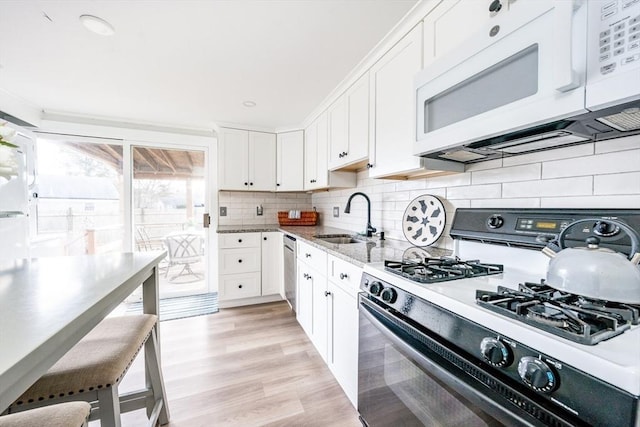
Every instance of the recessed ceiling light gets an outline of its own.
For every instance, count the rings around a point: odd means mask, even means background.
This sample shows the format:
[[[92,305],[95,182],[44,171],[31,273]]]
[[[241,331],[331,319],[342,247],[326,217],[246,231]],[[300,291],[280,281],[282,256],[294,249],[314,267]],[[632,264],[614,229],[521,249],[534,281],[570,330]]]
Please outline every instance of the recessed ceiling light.
[[[91,15],[81,15],[79,18],[84,27],[93,32],[100,35],[105,36],[112,36],[115,32],[113,26],[106,21],[98,17]]]
[[[248,101],[244,101],[243,104],[246,107],[251,108],[256,106],[257,105],[256,102],[247,100]]]

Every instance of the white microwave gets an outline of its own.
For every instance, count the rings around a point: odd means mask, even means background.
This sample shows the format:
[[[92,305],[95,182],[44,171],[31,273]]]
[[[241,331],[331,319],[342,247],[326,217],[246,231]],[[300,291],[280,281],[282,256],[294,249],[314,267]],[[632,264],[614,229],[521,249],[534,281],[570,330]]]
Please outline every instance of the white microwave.
[[[480,31],[471,35],[458,48],[437,60],[415,77],[416,129],[415,155],[468,163],[596,140],[640,133],[640,0],[502,0],[509,3],[509,7],[497,12]]]

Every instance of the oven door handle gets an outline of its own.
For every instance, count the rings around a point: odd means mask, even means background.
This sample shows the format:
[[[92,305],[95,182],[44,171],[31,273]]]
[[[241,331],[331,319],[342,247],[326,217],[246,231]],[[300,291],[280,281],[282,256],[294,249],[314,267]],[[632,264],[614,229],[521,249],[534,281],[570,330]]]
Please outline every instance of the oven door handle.
[[[527,426],[536,426],[529,421],[512,412],[472,386],[458,378],[452,373],[428,358],[412,347],[404,341],[372,314],[374,312],[383,317],[389,317],[391,316],[373,305],[364,298],[360,297],[360,313],[369,321],[389,340],[423,368],[463,396],[481,406],[486,411],[503,422],[510,423],[516,422],[520,425]],[[405,322],[401,322],[407,327],[410,328],[413,332],[430,340],[427,336]]]

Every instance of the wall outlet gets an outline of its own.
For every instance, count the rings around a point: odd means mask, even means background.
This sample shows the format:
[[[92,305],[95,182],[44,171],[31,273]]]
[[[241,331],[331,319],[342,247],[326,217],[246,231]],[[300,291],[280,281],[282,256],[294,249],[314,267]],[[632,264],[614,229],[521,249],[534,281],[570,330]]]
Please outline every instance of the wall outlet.
[[[338,216],[339,218],[339,214],[340,210],[339,207],[333,207],[333,217],[337,218]]]
[[[263,209],[262,205],[260,205],[256,207],[256,215],[258,216],[262,216],[263,214]]]
[[[221,217],[226,216],[227,216],[227,207],[222,207],[222,205],[219,209],[220,213],[219,214]]]

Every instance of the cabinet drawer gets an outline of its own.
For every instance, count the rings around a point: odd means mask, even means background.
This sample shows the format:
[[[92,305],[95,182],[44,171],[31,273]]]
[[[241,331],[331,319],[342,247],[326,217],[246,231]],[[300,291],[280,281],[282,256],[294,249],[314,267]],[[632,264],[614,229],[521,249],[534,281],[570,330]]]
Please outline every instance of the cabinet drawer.
[[[259,272],[261,264],[261,251],[259,247],[258,248],[236,249],[226,249],[220,250],[219,259],[219,274],[245,273],[248,272]]]
[[[229,300],[261,296],[260,276],[260,272],[253,272],[252,273],[225,275],[221,275],[219,286],[220,298],[224,300]]]
[[[327,258],[327,253],[322,249],[320,249],[305,243],[298,240],[297,243],[297,258],[306,263],[317,270],[321,272],[325,272],[326,268]]]
[[[239,248],[260,247],[260,233],[223,233],[219,235],[219,248]]]
[[[332,255],[328,255],[328,276],[331,281],[346,291],[355,296],[358,291],[362,274],[362,268]]]

